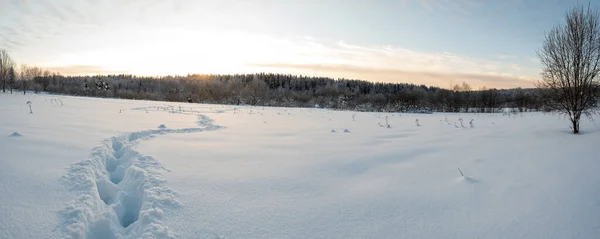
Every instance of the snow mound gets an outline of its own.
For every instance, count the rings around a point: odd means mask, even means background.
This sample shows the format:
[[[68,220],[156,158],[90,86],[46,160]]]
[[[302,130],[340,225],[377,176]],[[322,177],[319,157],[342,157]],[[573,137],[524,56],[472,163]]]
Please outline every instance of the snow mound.
[[[474,184],[482,182],[478,180],[477,179],[466,176],[462,176],[457,180],[460,182]]]
[[[9,135],[11,137],[19,137],[23,136],[23,135],[17,132],[15,132]]]
[[[158,126],[159,129],[163,129],[168,128],[163,124],[162,124]]]
[[[344,133],[349,133],[351,132],[347,129],[344,129]]]
[[[333,133],[338,132],[336,130],[332,129],[331,132]]]

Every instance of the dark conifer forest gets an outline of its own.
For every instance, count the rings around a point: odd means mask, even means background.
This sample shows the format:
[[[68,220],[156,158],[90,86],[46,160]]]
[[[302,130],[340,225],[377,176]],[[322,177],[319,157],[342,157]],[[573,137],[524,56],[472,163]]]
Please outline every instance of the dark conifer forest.
[[[37,76],[28,82],[23,81],[13,85],[17,90],[30,90],[69,95],[114,98],[199,103],[288,107],[317,107],[342,110],[428,113],[433,111],[442,112],[496,112],[501,108],[514,108],[519,111],[541,110],[542,105],[536,93],[536,89],[486,89],[473,90],[467,83],[455,85],[450,89],[420,85],[399,83],[375,83],[366,81],[295,75],[273,74],[201,75],[153,77],[144,77],[129,75],[79,76],[64,76],[46,73],[42,76]]]

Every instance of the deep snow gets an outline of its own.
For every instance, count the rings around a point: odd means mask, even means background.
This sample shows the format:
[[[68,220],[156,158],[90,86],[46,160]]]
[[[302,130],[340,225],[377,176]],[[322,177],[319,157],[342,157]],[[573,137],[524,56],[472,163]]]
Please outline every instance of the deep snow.
[[[416,238],[596,238],[600,233],[600,151],[600,127],[586,120],[582,124],[583,135],[570,135],[567,121],[561,116],[539,113],[527,113],[509,116],[501,114],[415,114],[343,112],[314,109],[252,107],[84,98],[38,94],[20,95],[0,94],[0,238]],[[27,101],[31,101],[33,114],[29,113]]]

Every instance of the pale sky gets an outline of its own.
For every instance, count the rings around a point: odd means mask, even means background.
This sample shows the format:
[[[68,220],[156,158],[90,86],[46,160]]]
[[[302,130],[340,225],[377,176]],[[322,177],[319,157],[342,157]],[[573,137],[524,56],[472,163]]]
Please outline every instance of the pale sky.
[[[449,87],[450,83],[466,82],[477,88],[481,86],[502,88],[513,87],[533,87],[533,83],[539,76],[539,63],[535,53],[541,46],[545,33],[564,18],[565,11],[579,2],[587,5],[587,1],[544,0],[199,0],[0,0],[0,48],[7,49],[17,63],[40,66],[69,75],[128,73],[142,75],[167,75],[195,73],[244,73],[267,72],[360,79],[379,82],[402,82]],[[592,1],[593,8],[600,5],[597,1]]]

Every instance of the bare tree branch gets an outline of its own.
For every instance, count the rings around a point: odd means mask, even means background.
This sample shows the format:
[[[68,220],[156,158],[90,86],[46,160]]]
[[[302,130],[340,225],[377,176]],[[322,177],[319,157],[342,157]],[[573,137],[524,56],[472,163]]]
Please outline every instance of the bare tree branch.
[[[5,92],[6,90],[6,86],[9,80],[9,72],[11,68],[14,68],[14,63],[8,53],[5,49],[0,49],[0,79],[2,86],[2,91]]]
[[[542,49],[537,53],[543,67],[541,75],[542,81],[537,84],[548,108],[567,114],[572,123],[572,129],[575,134],[579,133],[579,121],[582,114],[591,117],[595,111],[600,93],[599,89],[600,57],[600,14],[589,6],[586,10],[582,7],[571,9],[566,15],[566,22],[555,27],[546,35]]]

